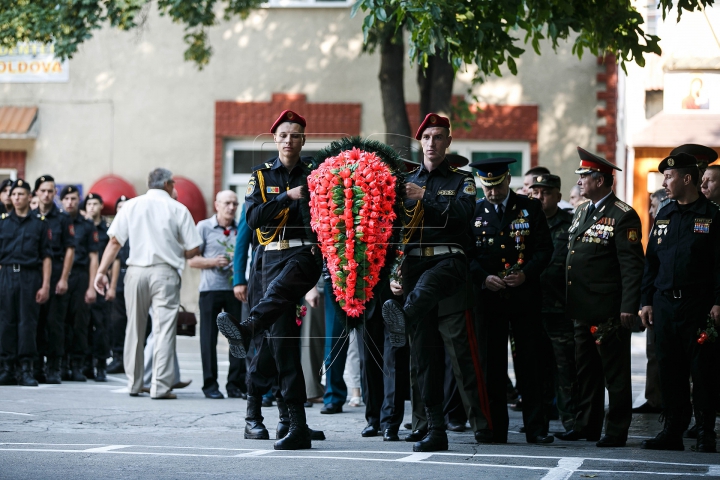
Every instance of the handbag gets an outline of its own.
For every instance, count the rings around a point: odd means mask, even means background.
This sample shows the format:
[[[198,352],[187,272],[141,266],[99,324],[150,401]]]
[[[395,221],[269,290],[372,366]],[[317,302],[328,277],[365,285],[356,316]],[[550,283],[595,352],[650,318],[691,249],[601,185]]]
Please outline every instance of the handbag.
[[[196,332],[197,319],[193,312],[189,312],[181,305],[178,313],[177,324],[177,335],[182,336],[195,336]]]

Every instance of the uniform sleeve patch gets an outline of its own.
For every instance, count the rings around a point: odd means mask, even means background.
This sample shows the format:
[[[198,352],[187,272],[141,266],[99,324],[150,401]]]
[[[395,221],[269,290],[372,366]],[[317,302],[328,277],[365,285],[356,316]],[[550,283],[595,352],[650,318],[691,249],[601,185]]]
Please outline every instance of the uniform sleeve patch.
[[[628,228],[627,231],[627,237],[629,242],[633,243],[637,243],[639,240],[639,236],[638,229],[636,228]]]
[[[466,179],[463,189],[463,193],[465,194],[472,195],[476,195],[476,187],[475,183],[473,179]]]
[[[254,179],[251,179],[247,186],[246,193],[245,195],[248,196],[252,194],[254,192],[256,183],[255,183]]]
[[[99,242],[99,236],[97,231],[96,231],[94,232],[93,233],[93,241],[97,243]]]
[[[53,238],[52,231],[49,227],[47,231],[48,236],[48,240],[52,241]]]
[[[75,235],[75,231],[74,226],[75,225],[71,224],[69,225],[68,226],[68,230],[70,235],[74,237]]]
[[[623,211],[623,212],[627,212],[632,209],[631,208],[629,205],[619,200],[614,203],[616,207],[617,207]]]

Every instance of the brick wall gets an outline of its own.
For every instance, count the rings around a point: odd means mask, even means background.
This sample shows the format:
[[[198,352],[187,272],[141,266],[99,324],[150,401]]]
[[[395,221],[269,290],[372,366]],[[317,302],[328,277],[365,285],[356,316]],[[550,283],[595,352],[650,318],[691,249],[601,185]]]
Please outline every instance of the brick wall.
[[[329,133],[331,137],[360,135],[362,107],[360,103],[308,103],[305,94],[274,93],[270,102],[248,102],[218,101],[215,105],[215,141],[214,186],[216,192],[221,189],[224,148],[223,143],[226,138],[252,137],[268,132],[272,124],[282,111],[288,109],[295,111],[307,119],[306,134],[318,134]]]
[[[26,153],[25,151],[16,151],[0,150],[0,168],[12,168],[17,170],[17,177],[20,178],[25,179]]]
[[[597,101],[604,102],[604,106],[599,106],[596,113],[598,118],[604,120],[604,125],[599,125],[596,130],[600,139],[597,145],[597,153],[605,158],[612,163],[616,163],[616,147],[618,138],[617,131],[617,103],[618,93],[617,88],[618,80],[617,61],[614,55],[598,56],[597,63],[602,67],[602,71],[597,74],[596,79],[598,84]]]
[[[474,105],[469,108],[475,117],[471,122],[469,130],[460,126],[453,128],[452,133],[453,139],[464,140],[513,141],[525,141],[530,143],[530,151],[531,155],[530,162],[531,166],[536,166],[538,162],[538,105],[521,105],[517,106],[503,105],[485,105],[481,106]],[[408,104],[407,109],[413,134],[420,125],[419,104]]]

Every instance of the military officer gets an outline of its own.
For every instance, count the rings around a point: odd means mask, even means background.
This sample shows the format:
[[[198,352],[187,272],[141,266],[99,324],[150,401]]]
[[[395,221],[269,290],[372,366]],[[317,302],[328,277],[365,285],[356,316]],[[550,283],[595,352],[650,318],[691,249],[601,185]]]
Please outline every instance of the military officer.
[[[702,177],[701,190],[704,196],[708,199],[716,203],[720,203],[720,165],[710,165],[706,170]]]
[[[543,296],[541,314],[543,325],[550,341],[547,345],[551,348],[543,356],[548,362],[546,371],[551,371],[554,375],[548,375],[546,379],[554,388],[554,394],[560,418],[567,432],[573,428],[576,411],[575,403],[576,375],[574,333],[573,322],[565,318],[565,262],[568,252],[568,231],[572,222],[573,214],[560,208],[558,204],[562,197],[560,176],[551,174],[537,175],[531,185],[533,196],[539,200],[548,223],[553,244],[553,253],[550,263],[540,276]]]
[[[112,283],[106,292],[105,296],[96,297],[96,301],[90,305],[90,324],[88,340],[92,351],[88,356],[85,372],[97,382],[106,382],[107,359],[110,354],[110,340],[112,305],[115,299],[117,286],[113,287]],[[108,230],[110,225],[102,215],[104,204],[102,197],[98,194],[91,192],[85,197],[83,209],[86,213],[86,218],[94,224],[98,235],[98,258],[101,258],[109,241]],[[114,271],[111,275],[114,277]]]
[[[270,329],[271,340],[267,344],[274,358],[279,378],[280,393],[288,410],[290,427],[286,435],[275,443],[275,450],[311,449],[311,433],[307,426],[304,405],[306,398],[305,382],[301,366],[298,338],[300,327],[296,324],[294,309],[308,291],[316,284],[321,272],[318,253],[308,238],[309,216],[307,178],[313,165],[299,156],[305,141],[306,120],[295,112],[286,109],[277,119],[271,128],[279,153],[275,159],[264,164],[252,173],[246,196],[246,219],[249,227],[256,230],[258,241],[264,248],[262,256],[262,284],[265,294],[251,310],[247,320],[241,323],[230,315],[224,312],[217,316],[218,329],[229,339],[231,354],[244,359],[252,338]],[[248,407],[254,405],[259,410],[256,398],[266,392],[254,391],[253,384],[248,381]],[[255,357],[261,357],[262,352],[258,351]],[[265,348],[265,343],[260,343],[260,349]]]
[[[37,355],[36,341],[38,317],[40,304],[46,303],[49,297],[52,265],[49,228],[42,214],[31,212],[29,207],[31,194],[30,185],[22,179],[18,179],[10,187],[10,195],[13,206],[13,212],[0,214],[0,354],[2,361],[2,372],[0,372],[0,385],[10,385],[39,386],[33,375],[32,361]],[[20,364],[20,371],[16,381],[15,368],[16,361]]]
[[[64,379],[83,382],[87,380],[83,372],[86,357],[89,352],[88,343],[88,329],[90,316],[89,307],[96,299],[96,293],[92,283],[98,266],[98,256],[99,240],[97,231],[93,223],[79,214],[79,193],[77,187],[72,185],[67,185],[61,190],[60,197],[64,210],[70,215],[76,241],[74,261],[70,276],[68,289],[69,301],[68,313],[65,319],[65,352],[68,359],[68,370]]]
[[[406,177],[404,206],[405,210],[404,259],[401,270],[404,304],[390,298],[384,303],[382,313],[389,332],[391,346],[402,346],[405,342],[406,328],[411,337],[411,354],[420,394],[426,410],[428,430],[424,438],[412,445],[415,452],[448,450],[448,443],[443,413],[445,365],[445,349],[450,355],[457,384],[477,442],[490,442],[492,437],[485,387],[476,347],[474,330],[465,310],[471,306],[466,253],[470,246],[469,228],[476,192],[475,182],[469,174],[451,167],[444,156],[452,141],[449,119],[431,112],[426,116],[414,137],[421,142],[424,157],[421,165]],[[457,294],[461,296],[454,309],[439,312],[440,302]]]
[[[540,275],[551,259],[553,247],[547,222],[540,201],[517,194],[510,189],[510,175],[508,165],[516,161],[511,158],[490,158],[470,164],[476,171],[486,197],[476,202],[472,227],[475,243],[471,268],[476,285],[477,313],[480,319],[481,344],[486,348],[485,368],[493,427],[493,442],[506,443],[509,424],[506,399],[507,366],[507,338],[511,326],[516,347],[515,370],[522,388],[523,404],[522,410],[527,443],[552,443],[554,438],[548,435],[548,422],[543,405],[542,392],[544,372],[541,356],[541,338],[544,334],[539,318],[542,301]]]
[[[10,190],[13,184],[13,180],[9,179],[4,179],[0,184],[0,214],[4,213],[8,213],[13,210],[12,202],[10,199]]]
[[[61,384],[61,373],[60,364],[64,354],[64,323],[68,307],[69,298],[67,294],[69,277],[73,265],[75,244],[74,231],[70,217],[55,205],[56,185],[53,177],[49,175],[43,175],[35,181],[35,193],[39,200],[39,207],[34,213],[44,215],[50,234],[50,241],[52,253],[52,270],[49,301],[42,305],[40,309],[37,340],[39,355],[38,362],[41,366],[43,362],[43,356],[47,356],[47,369],[46,382],[52,384]],[[38,372],[38,365],[35,365],[35,371]]]
[[[720,208],[697,191],[700,176],[697,158],[684,152],[666,157],[659,165],[659,170],[664,176],[663,186],[674,201],[659,211],[650,235],[642,287],[642,321],[655,336],[665,423],[663,430],[653,439],[645,440],[641,446],[646,449],[669,450],[684,450],[682,434],[686,424],[683,418],[683,410],[689,401],[688,376],[692,376],[694,404],[698,429],[696,451],[715,452],[715,400],[718,388],[716,365],[718,361],[718,345],[711,341],[703,341],[698,332],[707,332],[720,326],[720,229]]]
[[[630,370],[630,337],[640,302],[640,288],[644,258],[641,240],[641,225],[637,213],[628,205],[617,198],[612,191],[614,177],[612,172],[620,169],[606,160],[578,147],[580,166],[576,171],[581,192],[589,201],[577,208],[570,230],[569,252],[566,263],[567,295],[566,316],[574,321],[578,386],[578,410],[573,431],[555,435],[562,440],[598,440],[597,447],[625,447],[632,414],[632,396]],[[604,436],[600,438],[603,426],[605,385],[609,394],[609,405]]]

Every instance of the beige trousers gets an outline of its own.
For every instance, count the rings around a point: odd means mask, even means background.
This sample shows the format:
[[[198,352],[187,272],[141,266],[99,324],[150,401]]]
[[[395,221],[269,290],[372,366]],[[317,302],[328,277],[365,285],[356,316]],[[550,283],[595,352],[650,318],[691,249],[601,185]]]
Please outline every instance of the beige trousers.
[[[152,306],[153,315],[152,328],[155,341],[153,351],[153,370],[150,397],[163,396],[171,390],[174,372],[173,361],[175,355],[177,319],[180,297],[180,277],[176,269],[166,264],[147,267],[129,266],[125,278],[125,296],[127,315],[126,337],[124,347],[124,365],[128,380],[129,393],[139,393],[143,386],[144,360],[144,342],[149,310]]]

